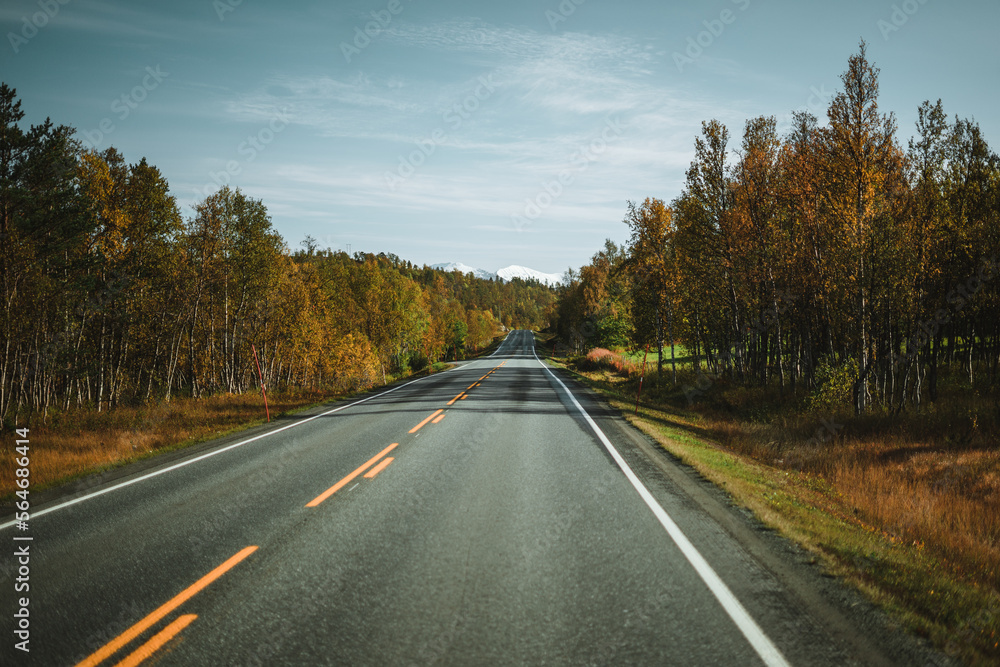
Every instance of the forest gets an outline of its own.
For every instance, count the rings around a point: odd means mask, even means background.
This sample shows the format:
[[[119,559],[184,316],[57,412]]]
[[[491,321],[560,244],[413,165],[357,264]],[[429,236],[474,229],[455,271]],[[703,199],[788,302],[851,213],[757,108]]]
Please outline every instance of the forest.
[[[418,267],[391,254],[366,254],[318,249],[310,236],[293,252],[273,227],[265,204],[227,186],[198,202],[194,216],[185,220],[163,174],[144,158],[132,165],[113,147],[99,152],[83,148],[72,127],[45,122],[25,129],[17,92],[5,84],[0,87],[0,273],[3,299],[0,326],[0,415],[6,428],[57,409],[101,410],[156,401],[259,390],[257,362],[266,388],[347,391],[370,387],[444,359],[460,357],[486,347],[506,328],[546,327],[556,295],[550,288],[534,281],[494,281]]]
[[[717,120],[703,122],[682,192],[669,202],[653,198],[629,205],[624,221],[632,234],[624,247],[608,241],[559,293],[555,329],[572,351],[593,348],[662,350],[658,361],[690,401],[720,377],[733,386],[769,388],[786,397],[805,390],[842,404],[858,415],[918,410],[938,399],[943,368],[966,390],[987,391],[996,385],[1000,355],[1000,280],[1000,162],[973,119],[949,119],[940,100],[920,105],[915,135],[905,147],[898,141],[895,115],[879,109],[879,69],[869,62],[863,41],[841,78],[844,88],[831,99],[824,125],[809,112],[794,112],[791,131],[780,137],[773,115],[747,120],[738,144],[732,146],[729,129]],[[691,367],[678,378],[676,346],[682,346]]]

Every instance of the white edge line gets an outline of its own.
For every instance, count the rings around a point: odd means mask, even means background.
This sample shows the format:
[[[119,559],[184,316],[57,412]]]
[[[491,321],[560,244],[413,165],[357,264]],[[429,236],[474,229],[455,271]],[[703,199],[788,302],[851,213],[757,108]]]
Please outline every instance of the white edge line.
[[[301,425],[316,419],[360,404],[386,395],[433,376],[429,375],[411,381],[404,384],[357,401],[352,402],[279,428],[198,456],[106,488],[36,511],[31,512],[31,519],[68,507],[174,470],[217,455],[233,449]],[[0,530],[14,526],[18,521],[12,520],[0,525]]]
[[[533,356],[543,368],[563,389],[636,490],[717,600],[765,664],[776,667],[788,667],[789,663],[748,612],[677,525],[638,478],[607,437],[578,401],[569,389],[536,355],[532,346]]]

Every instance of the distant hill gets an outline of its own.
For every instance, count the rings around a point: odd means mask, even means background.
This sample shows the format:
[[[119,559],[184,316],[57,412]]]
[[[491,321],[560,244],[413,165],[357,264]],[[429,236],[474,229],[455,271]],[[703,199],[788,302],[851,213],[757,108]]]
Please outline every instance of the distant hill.
[[[502,268],[495,273],[469,266],[459,262],[451,262],[431,265],[431,268],[448,272],[457,270],[464,274],[472,273],[475,277],[483,279],[498,278],[508,282],[515,277],[525,280],[535,279],[544,284],[555,286],[560,284],[562,276],[558,274],[545,273],[526,267],[515,265]]]

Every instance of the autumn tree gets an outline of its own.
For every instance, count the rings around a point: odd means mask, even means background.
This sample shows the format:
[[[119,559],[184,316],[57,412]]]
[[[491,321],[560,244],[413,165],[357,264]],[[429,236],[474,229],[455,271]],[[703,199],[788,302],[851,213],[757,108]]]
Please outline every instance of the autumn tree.
[[[676,384],[676,364],[674,352],[674,313],[677,300],[676,271],[674,251],[674,229],[673,211],[658,199],[647,199],[640,205],[629,202],[625,221],[631,232],[627,264],[632,286],[632,319],[634,323],[635,341],[639,345],[655,343],[658,355],[658,376],[662,375],[664,334],[670,343],[674,380]]]
[[[862,42],[858,53],[849,57],[848,68],[841,77],[844,88],[833,97],[828,110],[829,126],[820,130],[823,172],[822,200],[826,219],[837,232],[839,242],[833,249],[833,262],[841,291],[839,303],[850,316],[851,354],[858,368],[853,391],[855,413],[863,414],[870,403],[869,376],[876,361],[887,356],[887,349],[876,350],[873,334],[874,320],[879,317],[878,308],[888,306],[886,302],[879,303],[877,291],[885,287],[888,276],[878,273],[890,258],[888,245],[895,230],[894,208],[902,181],[901,152],[895,142],[896,122],[893,114],[882,114],[878,108],[879,69],[867,61],[866,44]]]
[[[661,313],[675,314],[676,334],[692,351],[696,373],[704,360],[710,371],[744,385],[777,386],[780,394],[800,382],[818,395],[849,379],[852,408],[857,415],[876,409],[897,411],[938,399],[939,367],[961,364],[967,385],[995,381],[1000,369],[1000,290],[995,279],[1000,254],[1000,162],[973,121],[947,118],[940,102],[919,107],[916,134],[905,154],[896,141],[895,117],[878,109],[879,69],[868,61],[864,41],[842,76],[843,88],[830,102],[825,126],[807,112],[794,112],[788,135],[779,138],[774,117],[758,117],[747,121],[740,146],[730,151],[728,129],[715,119],[703,123],[683,190],[666,206],[652,198],[639,207],[630,203],[626,220],[632,231],[627,260],[632,288],[627,299],[637,342],[660,338]],[[560,289],[556,325],[562,336],[578,332],[578,323],[610,301],[606,288],[606,266],[598,254]]]

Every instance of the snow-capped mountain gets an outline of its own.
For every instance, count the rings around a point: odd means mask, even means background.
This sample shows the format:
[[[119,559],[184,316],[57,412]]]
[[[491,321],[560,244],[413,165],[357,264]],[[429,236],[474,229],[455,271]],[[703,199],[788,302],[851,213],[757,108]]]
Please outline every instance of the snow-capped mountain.
[[[525,280],[535,279],[544,284],[555,286],[561,282],[561,275],[544,273],[527,267],[513,265],[499,269],[495,274],[491,272],[469,266],[459,262],[448,262],[450,263],[433,264],[430,268],[449,272],[457,270],[464,274],[472,273],[475,277],[483,279],[497,278],[508,281],[514,278],[519,278]]]
[[[450,263],[433,264],[430,268],[447,272],[455,271],[459,271],[464,274],[472,273],[477,278],[484,279],[497,278],[496,274],[480,269],[469,266],[459,262],[448,262]]]
[[[553,274],[545,273],[526,267],[514,265],[497,270],[497,275],[501,278],[506,281],[516,278],[520,278],[524,280],[535,279],[544,284],[552,286],[558,285],[561,281],[562,276],[559,274]]]

